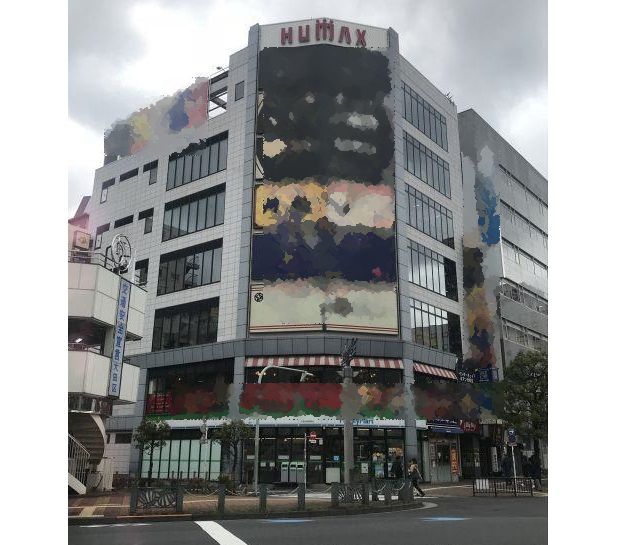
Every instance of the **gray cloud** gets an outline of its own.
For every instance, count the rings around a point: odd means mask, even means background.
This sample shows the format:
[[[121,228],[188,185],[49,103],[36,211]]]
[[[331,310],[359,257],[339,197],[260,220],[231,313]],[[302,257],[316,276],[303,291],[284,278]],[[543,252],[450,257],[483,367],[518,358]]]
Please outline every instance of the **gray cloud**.
[[[323,16],[360,22],[369,25],[394,28],[398,32],[402,54],[443,92],[451,91],[459,111],[473,107],[543,174],[547,175],[547,125],[544,121],[520,131],[511,128],[511,122],[522,105],[533,99],[539,100],[547,88],[547,4],[545,0],[391,0],[349,0],[344,2],[280,0],[265,3],[258,0],[235,0],[228,2],[201,0],[155,0],[151,3],[163,9],[192,13],[200,17],[216,11],[219,15],[202,38],[207,46],[203,53],[182,51],[182,54],[206,55],[209,69],[228,60],[228,55],[237,48],[228,47],[226,37],[241,36],[238,47],[246,46],[248,26],[257,22],[262,24]],[[101,134],[112,122],[157,99],[162,93],[176,90],[157,89],[153,92],[127,87],[120,79],[121,69],[141,59],[146,52],[144,43],[129,21],[134,6],[145,3],[141,0],[69,0],[69,112],[71,119],[97,134]],[[72,178],[81,170],[70,165],[69,206],[78,204],[82,195],[91,193],[92,177]]]

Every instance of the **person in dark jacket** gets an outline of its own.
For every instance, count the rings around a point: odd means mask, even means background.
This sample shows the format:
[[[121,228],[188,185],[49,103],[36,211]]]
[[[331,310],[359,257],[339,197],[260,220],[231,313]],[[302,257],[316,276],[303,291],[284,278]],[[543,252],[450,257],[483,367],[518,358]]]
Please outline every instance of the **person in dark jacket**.
[[[530,477],[530,462],[528,458],[526,456],[522,455],[521,459],[521,463],[522,471],[524,477]]]
[[[401,456],[396,456],[395,462],[393,464],[391,471],[391,476],[397,479],[402,479],[403,477],[403,466],[401,458]]]
[[[533,480],[534,484],[536,490],[542,490],[541,475],[541,464],[539,458],[535,453],[530,459],[530,475]]]
[[[411,479],[413,487],[417,490],[421,497],[425,497],[425,493],[421,489],[418,483],[422,478],[418,465],[417,461],[414,457],[410,463],[408,471],[409,476]]]

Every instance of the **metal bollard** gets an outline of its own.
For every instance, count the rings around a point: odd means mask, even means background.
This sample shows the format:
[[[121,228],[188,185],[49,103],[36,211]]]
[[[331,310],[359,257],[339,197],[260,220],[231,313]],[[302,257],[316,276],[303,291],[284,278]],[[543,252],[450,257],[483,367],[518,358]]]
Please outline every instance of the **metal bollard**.
[[[224,484],[218,486],[218,506],[217,510],[219,515],[224,515],[225,511],[226,484],[225,486]]]
[[[304,511],[305,509],[306,486],[303,482],[298,485],[298,510],[300,511]]]
[[[339,507],[339,490],[340,484],[338,483],[332,483],[331,488],[331,503],[332,507]]]
[[[362,504],[365,505],[369,505],[369,491],[368,484],[367,482],[363,482],[361,486],[362,486]]]
[[[132,489],[130,501],[130,506],[129,511],[130,515],[131,515],[135,514],[137,509],[138,491],[138,486],[134,486]]]
[[[265,484],[260,484],[259,487],[259,512],[264,513],[266,512],[267,508],[267,485]]]

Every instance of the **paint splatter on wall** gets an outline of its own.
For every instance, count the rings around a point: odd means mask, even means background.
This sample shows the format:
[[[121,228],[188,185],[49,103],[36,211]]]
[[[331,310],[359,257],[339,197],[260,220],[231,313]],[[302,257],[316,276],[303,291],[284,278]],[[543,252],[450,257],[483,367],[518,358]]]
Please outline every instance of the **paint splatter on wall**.
[[[323,329],[398,334],[394,216],[395,205],[391,84],[388,59],[383,53],[360,48],[340,48],[326,44],[299,48],[265,48],[259,54],[259,96],[257,130],[262,139],[257,146],[257,184],[254,197],[254,232],[252,246],[250,332]]]
[[[105,164],[141,151],[150,142],[154,142],[164,136],[178,133],[185,129],[199,127],[208,120],[208,78],[196,78],[196,82],[187,88],[164,98],[152,105],[138,110],[124,120],[115,122],[105,134],[104,142]]]
[[[486,145],[475,158],[463,156],[464,203],[475,203],[475,208],[466,205],[464,212],[463,270],[464,304],[466,320],[466,351],[463,364],[465,368],[472,369],[496,367],[498,358],[496,352],[496,325],[497,306],[494,293],[485,288],[485,284],[497,285],[497,281],[492,281],[490,270],[495,277],[502,265],[495,262],[500,256],[500,231],[499,198],[494,185],[496,167],[493,154]]]

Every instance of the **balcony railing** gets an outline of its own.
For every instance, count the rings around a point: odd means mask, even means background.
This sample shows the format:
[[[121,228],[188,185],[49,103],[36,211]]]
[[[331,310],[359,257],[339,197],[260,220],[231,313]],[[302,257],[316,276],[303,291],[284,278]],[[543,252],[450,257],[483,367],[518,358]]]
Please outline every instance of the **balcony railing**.
[[[79,250],[69,250],[68,255],[68,263],[78,263],[98,265],[117,274],[121,274],[118,265],[106,254],[93,251]],[[134,271],[134,278],[133,283],[137,286],[144,289],[146,285],[146,278],[141,278],[140,270]]]

